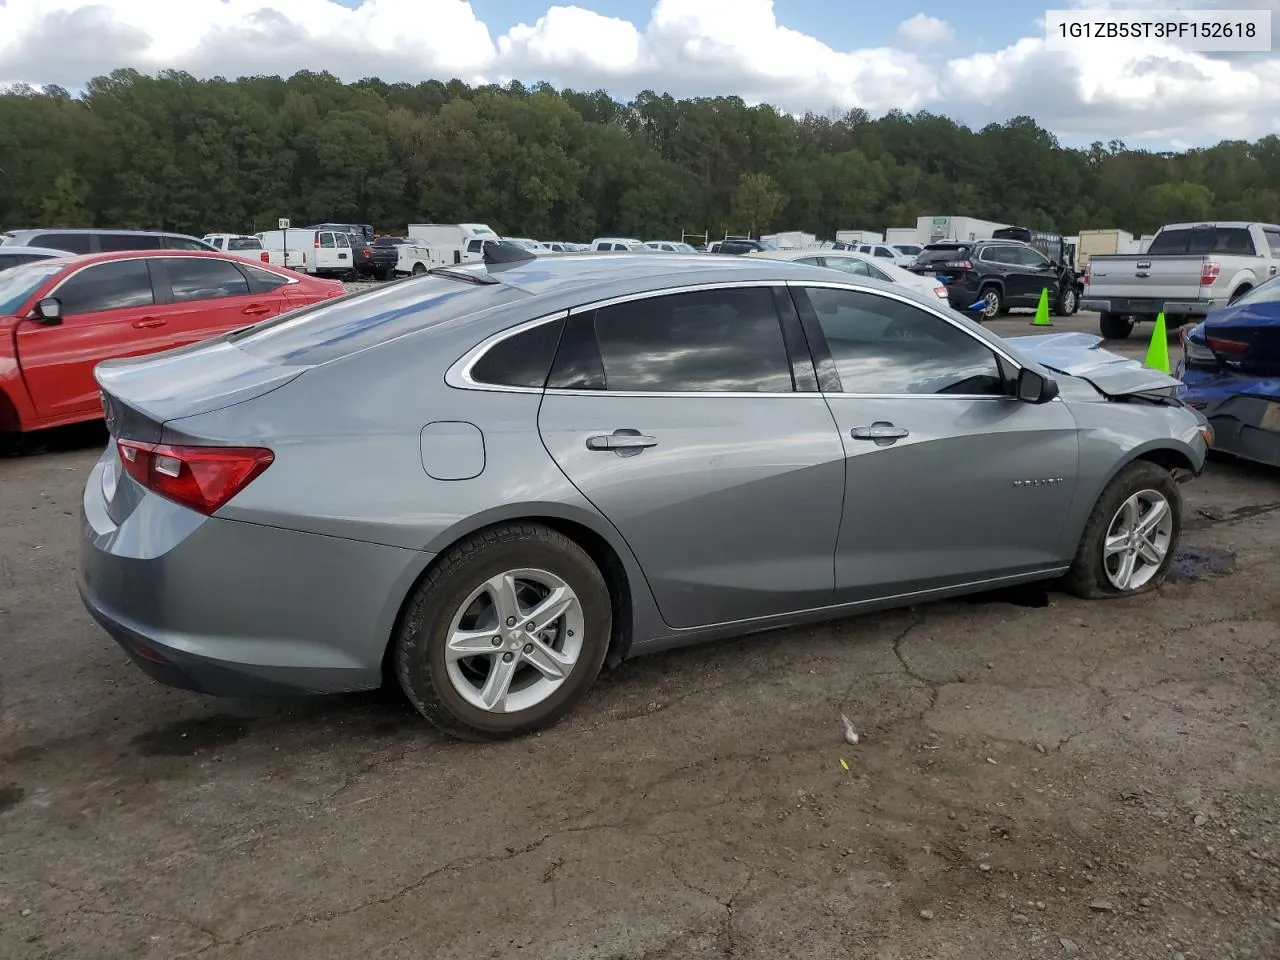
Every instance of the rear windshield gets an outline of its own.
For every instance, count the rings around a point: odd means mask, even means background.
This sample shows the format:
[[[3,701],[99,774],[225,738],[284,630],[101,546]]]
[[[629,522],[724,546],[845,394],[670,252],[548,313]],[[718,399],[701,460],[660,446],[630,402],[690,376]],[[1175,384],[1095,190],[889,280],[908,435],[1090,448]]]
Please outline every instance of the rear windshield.
[[[969,247],[961,245],[950,245],[940,246],[930,245],[923,248],[918,257],[916,263],[921,264],[944,262],[963,258],[968,255]]]
[[[240,349],[267,362],[289,366],[311,366],[346,356],[411,332],[515,302],[528,295],[505,284],[475,284],[439,276],[428,276],[404,280],[379,288],[330,300],[251,327],[228,338]]]
[[[261,241],[255,237],[234,237],[227,241],[227,251],[246,250],[258,250],[262,249]]]
[[[1211,254],[1252,256],[1256,253],[1251,235],[1247,228],[1233,227],[1198,227],[1163,230],[1154,238],[1147,251],[1147,255],[1204,255]]]
[[[43,282],[64,268],[65,264],[55,264],[36,262],[20,265],[0,272],[0,315],[11,315],[18,310]]]

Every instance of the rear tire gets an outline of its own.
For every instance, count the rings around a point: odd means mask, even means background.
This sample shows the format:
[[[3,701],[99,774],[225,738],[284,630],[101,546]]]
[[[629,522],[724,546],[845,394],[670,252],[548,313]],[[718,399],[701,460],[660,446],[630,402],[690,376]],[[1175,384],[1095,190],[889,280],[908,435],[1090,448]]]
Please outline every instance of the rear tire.
[[[1106,339],[1122,340],[1128,338],[1133,329],[1134,321],[1127,316],[1111,313],[1101,313],[1099,321],[1100,334]]]
[[[984,320],[991,320],[1006,312],[1003,297],[998,286],[989,285],[982,288],[980,292],[980,297],[985,303],[982,315]]]
[[[602,574],[585,551],[565,535],[535,523],[509,523],[479,532],[450,548],[414,590],[396,634],[393,660],[396,676],[415,709],[442,731],[464,740],[493,740],[521,736],[553,725],[584,697],[600,670],[609,647],[612,624],[610,593]],[[564,604],[559,614],[548,604]]]
[[[420,276],[426,273],[426,267],[421,263],[415,263],[412,269],[411,274],[414,276]]]
[[[1137,460],[1125,466],[1106,487],[1091,512],[1065,583],[1068,590],[1086,599],[1106,599],[1137,595],[1154,589],[1165,579],[1181,534],[1183,506],[1180,488],[1169,471],[1149,461]],[[1132,520],[1152,527],[1145,539],[1126,536],[1126,524],[1132,528]],[[1126,561],[1132,555],[1133,564],[1128,585],[1122,575]]]

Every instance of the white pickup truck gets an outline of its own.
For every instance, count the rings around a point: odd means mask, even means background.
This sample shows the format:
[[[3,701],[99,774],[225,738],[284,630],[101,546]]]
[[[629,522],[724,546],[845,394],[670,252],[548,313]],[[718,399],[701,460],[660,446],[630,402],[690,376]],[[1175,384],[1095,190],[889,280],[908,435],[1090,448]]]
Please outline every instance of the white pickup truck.
[[[1162,311],[1170,328],[1198,321],[1210,312],[1228,304],[1247,291],[1277,275],[1280,265],[1280,225],[1252,222],[1171,223],[1158,230],[1145,254],[1093,255],[1086,266],[1080,309],[1100,312],[1100,334],[1109,339],[1127,338],[1137,321],[1153,321]]]

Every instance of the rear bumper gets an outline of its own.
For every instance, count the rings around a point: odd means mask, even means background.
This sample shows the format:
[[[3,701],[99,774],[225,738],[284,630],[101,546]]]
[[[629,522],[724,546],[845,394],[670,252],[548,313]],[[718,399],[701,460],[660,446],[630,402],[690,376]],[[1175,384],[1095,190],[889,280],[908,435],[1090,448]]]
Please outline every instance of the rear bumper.
[[[1254,462],[1280,467],[1280,378],[1261,378],[1186,367],[1181,360],[1174,374],[1186,384],[1186,391],[1182,399],[1208,419],[1214,430],[1214,449]]]
[[[401,602],[430,557],[420,552],[198,515],[146,492],[120,524],[111,521],[102,491],[102,462],[90,472],[82,502],[78,589],[85,608],[143,671],[164,684],[215,695],[240,697],[305,693],[331,693],[375,688],[382,683],[382,660]]]
[[[1085,296],[1080,299],[1080,310],[1124,315],[1153,316],[1162,312],[1168,317],[1202,317],[1226,305],[1226,300],[1160,300],[1125,298],[1104,298]]]

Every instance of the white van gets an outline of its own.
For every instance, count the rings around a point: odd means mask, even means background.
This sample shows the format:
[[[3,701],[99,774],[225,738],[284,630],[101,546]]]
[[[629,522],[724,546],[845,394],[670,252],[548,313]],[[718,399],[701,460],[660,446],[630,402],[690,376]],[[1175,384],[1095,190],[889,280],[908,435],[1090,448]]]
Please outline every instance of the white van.
[[[647,251],[652,249],[643,242],[632,238],[612,238],[607,237],[594,239],[591,245],[591,251]]]
[[[257,235],[268,255],[271,263],[314,275],[341,276],[353,272],[355,266],[348,234],[339,231],[293,228],[286,230],[265,231]]]

